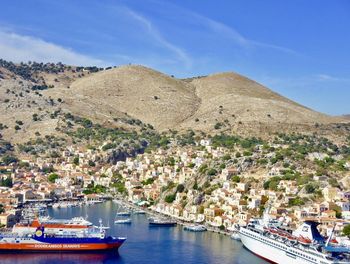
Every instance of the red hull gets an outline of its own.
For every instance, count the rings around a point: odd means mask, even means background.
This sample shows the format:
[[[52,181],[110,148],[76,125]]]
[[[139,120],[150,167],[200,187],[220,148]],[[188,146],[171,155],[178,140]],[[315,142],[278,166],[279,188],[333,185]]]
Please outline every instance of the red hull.
[[[16,244],[8,243],[0,243],[0,251],[36,251],[53,251],[57,252],[62,251],[98,251],[113,250],[113,249],[117,250],[123,243],[114,243],[102,244],[104,243],[96,244],[59,244],[29,243]]]
[[[271,260],[256,253],[250,250],[244,246],[244,248],[245,248],[250,252],[254,254],[256,256],[272,264],[279,264]]]

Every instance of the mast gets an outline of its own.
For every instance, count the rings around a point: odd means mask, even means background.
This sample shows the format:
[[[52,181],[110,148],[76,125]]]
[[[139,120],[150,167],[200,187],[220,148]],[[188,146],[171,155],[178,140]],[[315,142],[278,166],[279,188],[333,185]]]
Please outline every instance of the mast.
[[[336,223],[335,223],[332,229],[332,231],[326,242],[325,246],[328,247],[329,244],[332,238],[336,225]]]

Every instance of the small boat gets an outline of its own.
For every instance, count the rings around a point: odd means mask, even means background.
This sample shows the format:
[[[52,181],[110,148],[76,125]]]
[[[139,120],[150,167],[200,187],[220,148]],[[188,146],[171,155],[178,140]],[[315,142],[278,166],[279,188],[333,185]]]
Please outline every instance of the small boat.
[[[231,236],[231,240],[232,239],[239,241],[241,240],[241,239],[238,232],[233,232]]]
[[[119,216],[129,216],[132,214],[128,211],[120,211],[122,212],[117,212],[116,215]]]
[[[143,210],[137,210],[133,211],[133,214],[145,214],[147,213]]]
[[[176,221],[166,219],[154,218],[150,218],[149,221],[149,225],[152,226],[159,226],[168,227],[172,227],[177,225]]]
[[[132,222],[130,218],[126,218],[128,219],[117,219],[113,222],[116,224],[131,224],[131,222]]]
[[[119,207],[117,211],[116,216],[129,216],[131,215],[131,211],[127,209],[124,207]]]
[[[52,208],[56,209],[54,208],[60,208],[61,207],[60,203],[54,203],[52,206]]]
[[[186,226],[185,225],[184,230],[195,232],[202,232],[207,230],[207,228],[203,225],[189,225],[191,226]]]

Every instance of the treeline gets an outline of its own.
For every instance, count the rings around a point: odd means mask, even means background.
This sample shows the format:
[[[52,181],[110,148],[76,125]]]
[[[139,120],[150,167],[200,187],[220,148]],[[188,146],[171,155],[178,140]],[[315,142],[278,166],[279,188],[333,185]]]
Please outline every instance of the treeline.
[[[40,72],[55,74],[62,72],[66,70],[70,70],[73,72],[83,72],[81,71],[97,72],[105,69],[94,66],[85,67],[81,66],[75,67],[65,65],[61,62],[55,63],[32,62],[30,61],[26,63],[22,62],[18,64],[8,61],[0,59],[0,67],[6,68],[9,71],[17,75],[21,76],[24,80],[37,81],[33,77],[33,73]],[[112,67],[107,67],[110,68]]]

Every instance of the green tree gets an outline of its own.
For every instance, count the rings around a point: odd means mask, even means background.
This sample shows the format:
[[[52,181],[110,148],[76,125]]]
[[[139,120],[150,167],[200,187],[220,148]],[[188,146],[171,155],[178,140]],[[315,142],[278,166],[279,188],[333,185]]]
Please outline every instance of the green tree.
[[[1,178],[0,185],[1,186],[7,187],[11,188],[13,185],[12,178],[8,176],[8,177],[5,178],[7,179]]]
[[[95,165],[96,165],[94,161],[90,160],[89,159],[88,164],[90,167],[95,167]]]
[[[222,158],[222,160],[227,161],[231,159],[231,156],[229,154],[225,154]]]
[[[306,193],[311,194],[309,193],[313,193],[316,189],[315,186],[311,184],[307,184],[306,186],[305,184],[305,189]]]
[[[342,234],[343,232],[343,235],[350,237],[350,224],[346,225],[343,229]]]
[[[304,205],[305,203],[300,197],[297,197],[290,199],[288,203],[289,206],[297,206]]]
[[[217,170],[213,168],[211,168],[207,171],[207,175],[209,176],[213,176],[217,174]]]
[[[79,158],[77,155],[75,158],[74,156],[73,163],[73,164],[78,165],[79,165]]]
[[[37,113],[33,114],[32,117],[33,121],[38,121],[39,120],[38,115]]]
[[[198,190],[198,186],[197,179],[196,179],[192,188],[195,190]]]
[[[240,177],[238,175],[234,175],[231,180],[234,182],[239,183],[240,181]]]
[[[16,157],[8,155],[5,155],[4,157],[3,155],[2,162],[3,163],[6,165],[10,165],[9,164],[18,162],[18,159]]]
[[[181,193],[185,190],[185,186],[182,184],[178,184],[176,191],[177,192]]]
[[[59,176],[59,175],[55,173],[53,173],[49,175],[48,178],[49,182],[54,183],[57,178],[58,180]]]
[[[172,203],[175,199],[176,198],[175,194],[169,194],[171,195],[167,195],[164,200],[166,203]]]

